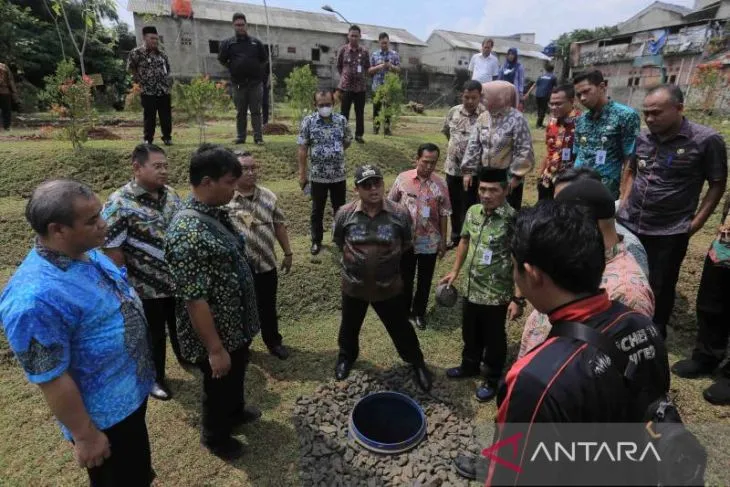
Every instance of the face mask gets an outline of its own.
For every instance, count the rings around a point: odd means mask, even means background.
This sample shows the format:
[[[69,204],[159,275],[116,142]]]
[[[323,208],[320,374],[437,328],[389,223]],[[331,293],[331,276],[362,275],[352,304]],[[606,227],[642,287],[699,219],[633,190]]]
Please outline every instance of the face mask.
[[[318,110],[319,115],[325,118],[331,117],[330,116],[332,112],[332,107],[319,107]]]

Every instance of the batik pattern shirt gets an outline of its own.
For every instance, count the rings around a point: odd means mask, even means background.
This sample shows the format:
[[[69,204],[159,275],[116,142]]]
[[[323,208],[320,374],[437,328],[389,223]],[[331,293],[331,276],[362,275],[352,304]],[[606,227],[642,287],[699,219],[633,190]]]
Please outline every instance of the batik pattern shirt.
[[[513,269],[510,250],[510,244],[517,212],[506,202],[488,215],[481,204],[474,205],[467,211],[460,236],[469,238],[468,252],[465,260],[466,268],[466,279],[462,280],[462,294],[471,303],[483,305],[507,305],[514,293]]]
[[[546,143],[547,151],[545,163],[545,168],[541,176],[541,184],[545,187],[549,187],[554,184],[555,179],[559,173],[571,167],[575,160],[574,143],[575,119],[581,113],[574,109],[568,116],[562,119],[551,117],[546,128]]]
[[[164,238],[168,226],[181,204],[179,196],[172,187],[166,186],[159,191],[157,199],[134,181],[132,181],[110,195],[101,214],[109,227],[104,248],[120,248],[124,254],[129,279],[137,292],[142,299],[153,299],[173,296],[175,287],[173,278],[164,259]]]
[[[338,86],[342,91],[359,92],[364,92],[367,90],[366,79],[367,72],[370,67],[370,55],[367,49],[360,46],[353,50],[348,43],[339,49],[336,62],[336,66],[341,79]]]
[[[462,104],[451,108],[446,117],[442,128],[442,132],[448,139],[448,145],[447,154],[445,162],[445,173],[452,176],[461,176],[461,165],[467,146],[470,136],[479,116],[485,111],[485,107],[480,103],[472,114],[467,113]]]
[[[376,216],[371,217],[363,211],[361,201],[357,200],[342,206],[337,212],[334,222],[333,241],[342,252],[342,290],[345,295],[372,302],[387,300],[402,293],[403,285],[400,269],[401,258],[404,252],[412,247],[412,222],[407,209],[388,200],[384,201],[383,208]]]
[[[603,183],[617,200],[619,196],[621,177],[624,161],[635,154],[636,140],[640,130],[640,121],[638,113],[630,107],[610,100],[603,108],[596,118],[594,111],[588,110],[576,119],[575,136],[576,143],[574,149],[576,153],[575,166],[579,167],[586,166],[594,169],[600,174]],[[601,161],[599,151],[605,151],[605,161]]]
[[[86,254],[87,260],[75,260],[44,247],[38,242],[17,269],[0,297],[0,316],[9,344],[31,383],[44,384],[68,373],[76,383],[85,407],[94,425],[102,431],[122,421],[139,408],[146,399],[152,386],[154,371],[147,336],[147,326],[141,302],[134,290],[127,282],[123,271],[101,252],[93,250]],[[71,433],[65,425],[60,426],[66,438],[72,440]]]
[[[624,244],[621,242],[606,251],[606,266],[602,278],[601,288],[605,289],[611,301],[617,301],[650,318],[653,316],[655,303],[653,294],[647,277],[634,258],[626,249]],[[518,359],[540,344],[545,341],[550,332],[552,326],[547,315],[534,310],[527,319],[523,332]]]
[[[182,357],[191,362],[200,362],[207,357],[206,349],[193,328],[186,306],[186,301],[205,300],[208,304],[214,319],[215,328],[226,350],[230,352],[235,351],[249,344],[260,329],[252,273],[245,259],[244,241],[235,229],[225,208],[208,206],[196,200],[191,196],[182,205],[181,210],[192,209],[218,220],[229,232],[224,232],[193,215],[185,215],[174,218],[165,237],[166,258],[177,285],[177,303],[178,337]]]
[[[330,120],[323,118],[317,112],[304,118],[302,122],[297,144],[309,146],[310,165],[309,180],[318,183],[334,183],[346,180],[345,157],[345,150],[352,140],[352,134],[346,118],[338,113],[333,113]]]
[[[144,45],[132,50],[129,54],[127,65],[127,71],[133,71],[134,82],[140,85],[142,95],[160,96],[169,95],[172,84],[171,72],[169,60],[166,54],[160,50],[150,50]]]
[[[275,250],[276,238],[276,225],[285,225],[284,215],[278,205],[277,196],[271,191],[264,187],[256,186],[253,195],[245,196],[236,191],[233,198],[227,206],[231,219],[234,225],[244,238],[246,258],[254,273],[265,273],[277,268],[277,259]]]
[[[384,52],[381,50],[372,52],[370,59],[370,66],[374,67],[387,62],[390,62],[392,66],[400,66],[400,58],[398,52],[391,50]],[[372,88],[373,92],[377,90],[378,87],[384,83],[385,76],[390,70],[383,70],[375,73],[372,77]]]
[[[413,221],[414,249],[415,254],[437,254],[442,239],[441,230],[441,218],[450,216],[452,211],[446,182],[439,176],[433,173],[426,181],[419,179],[416,168],[398,175],[387,197],[392,201],[402,203],[408,210]]]
[[[479,167],[488,167],[502,169],[508,169],[512,175],[523,177],[534,168],[534,155],[531,134],[527,120],[519,111],[513,108],[508,108],[504,113],[494,117],[487,111],[483,112],[478,118],[469,138],[461,167],[463,174],[477,174]]]

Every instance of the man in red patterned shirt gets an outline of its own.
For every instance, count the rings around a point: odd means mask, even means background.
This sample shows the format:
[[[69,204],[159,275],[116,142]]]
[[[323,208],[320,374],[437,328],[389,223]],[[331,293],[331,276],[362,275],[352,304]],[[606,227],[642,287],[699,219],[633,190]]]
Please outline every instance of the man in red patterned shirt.
[[[366,98],[366,75],[370,67],[370,55],[367,49],[359,45],[362,30],[356,25],[351,25],[348,32],[348,43],[341,47],[338,52],[336,66],[340,77],[339,88],[342,94],[342,101],[341,114],[349,120],[350,108],[354,103],[356,122],[355,140],[359,143],[364,143],[363,137],[364,131],[364,109]]]
[[[572,85],[566,84],[555,88],[550,97],[549,105],[551,112],[551,118],[546,129],[546,138],[547,154],[542,164],[539,172],[540,176],[538,183],[538,200],[552,199],[554,194],[554,180],[560,172],[572,166],[575,160],[575,155],[573,149],[575,125],[575,120],[580,113],[574,106],[575,91]]]

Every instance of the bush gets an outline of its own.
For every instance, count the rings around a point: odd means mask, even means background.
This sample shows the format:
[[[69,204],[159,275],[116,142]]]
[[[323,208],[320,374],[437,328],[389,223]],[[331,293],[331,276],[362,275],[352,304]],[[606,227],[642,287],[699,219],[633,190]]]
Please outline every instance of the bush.
[[[136,83],[134,83],[131,89],[125,98],[125,103],[124,110],[127,111],[137,113],[142,111],[141,96],[141,87]]]
[[[175,108],[190,120],[194,120],[199,126],[199,142],[203,143],[205,139],[205,122],[211,115],[229,110],[232,102],[224,82],[214,82],[207,76],[194,78],[189,84],[177,83],[173,85],[172,97]]]
[[[377,88],[373,97],[373,103],[381,103],[382,106],[377,119],[381,127],[385,127],[385,120],[390,119],[391,128],[395,126],[402,112],[402,105],[405,99],[403,85],[399,76],[394,73],[387,73],[384,79],[384,83]],[[384,136],[386,131],[383,131]]]
[[[298,129],[302,119],[308,113],[312,111],[314,95],[317,89],[318,83],[317,77],[312,73],[311,69],[308,65],[294,69],[285,80],[288,102],[292,110],[294,128]]]
[[[25,113],[33,113],[39,111],[39,89],[27,81],[23,80],[16,84],[20,103],[20,112]]]

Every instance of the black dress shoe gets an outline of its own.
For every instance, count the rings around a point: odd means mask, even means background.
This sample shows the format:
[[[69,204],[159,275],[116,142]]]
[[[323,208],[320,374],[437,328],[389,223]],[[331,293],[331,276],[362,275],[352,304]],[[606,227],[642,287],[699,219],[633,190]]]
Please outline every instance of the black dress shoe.
[[[163,144],[166,146],[172,146],[173,144],[171,139],[163,139]]]
[[[364,144],[365,142],[362,136],[356,136],[355,139],[356,142],[360,144]]]
[[[387,127],[384,131],[384,135],[387,136],[391,136],[392,134],[391,130],[388,128]]]
[[[245,144],[245,139],[239,138],[236,139],[232,142],[237,145],[244,144]]]
[[[335,370],[335,376],[336,380],[343,380],[348,377],[352,367],[352,364],[345,360],[340,360],[337,364]]]
[[[319,243],[313,243],[311,247],[310,251],[312,255],[317,255],[321,250],[321,244]]]
[[[240,458],[243,454],[243,446],[240,441],[231,437],[229,437],[222,441],[213,443],[201,442],[204,447],[208,449],[210,453],[226,461],[231,461]]]
[[[420,388],[425,392],[427,392],[431,389],[432,385],[432,375],[425,365],[425,364],[413,367],[415,379]]]
[[[711,375],[715,368],[715,365],[709,365],[698,362],[692,359],[685,359],[674,364],[671,369],[674,374],[683,378],[692,379],[707,375]]]
[[[286,360],[289,356],[289,352],[287,348],[283,345],[280,344],[270,349],[270,353],[278,358],[282,360]]]
[[[166,401],[172,399],[172,393],[164,382],[155,382],[152,387],[150,392],[150,396],[154,398],[162,401]]]
[[[478,387],[475,393],[476,399],[481,402],[487,402],[494,398],[497,394],[497,390],[496,385],[485,382],[480,386]]]
[[[423,330],[425,330],[427,325],[426,322],[425,317],[421,316],[416,316],[415,319],[415,325],[418,329]]]
[[[262,412],[257,408],[253,406],[245,406],[243,410],[237,414],[232,418],[232,422],[234,426],[253,423],[262,417]]]
[[[703,391],[703,396],[705,400],[715,405],[730,405],[730,378],[724,378],[724,377],[715,382],[714,384]]]
[[[264,145],[264,143],[263,139],[257,139],[256,141],[255,139],[255,144],[258,145]]]
[[[453,461],[453,465],[457,473],[461,476],[468,479],[472,480],[476,480],[476,462],[474,458],[463,454],[459,453]]]
[[[463,365],[448,369],[446,372],[447,377],[452,379],[456,379],[474,377],[478,375],[480,371],[477,369],[471,369],[463,366]]]

